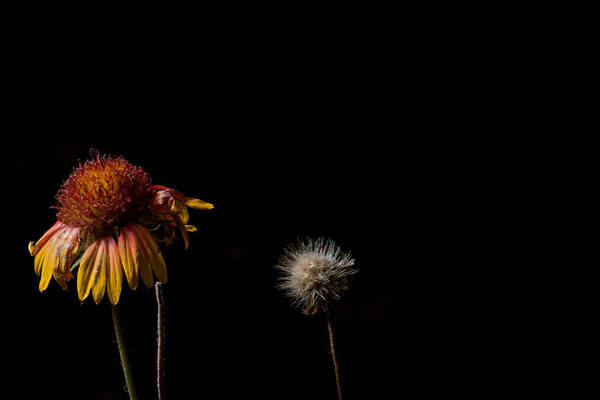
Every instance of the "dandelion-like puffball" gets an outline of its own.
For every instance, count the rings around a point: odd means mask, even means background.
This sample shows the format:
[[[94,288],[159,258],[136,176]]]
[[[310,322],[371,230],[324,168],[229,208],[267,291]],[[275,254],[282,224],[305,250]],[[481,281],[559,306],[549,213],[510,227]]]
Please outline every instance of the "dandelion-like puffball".
[[[352,267],[355,262],[349,252],[344,252],[330,239],[320,238],[316,240],[310,239],[301,240],[285,248],[275,267],[283,272],[278,281],[278,287],[285,292],[288,297],[292,299],[294,305],[302,308],[303,313],[311,315],[320,310],[326,312],[330,300],[339,300],[343,291],[348,290],[348,276],[356,272]]]

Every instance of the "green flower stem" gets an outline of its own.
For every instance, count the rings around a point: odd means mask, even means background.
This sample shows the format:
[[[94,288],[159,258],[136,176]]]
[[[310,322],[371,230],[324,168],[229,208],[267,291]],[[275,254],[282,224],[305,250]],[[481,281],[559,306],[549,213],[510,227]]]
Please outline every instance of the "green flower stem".
[[[112,305],[112,314],[115,332],[116,336],[124,373],[128,392],[129,394],[130,400],[136,400],[138,399],[133,382],[132,373],[125,345],[124,337],[120,319],[118,310],[116,305]]]

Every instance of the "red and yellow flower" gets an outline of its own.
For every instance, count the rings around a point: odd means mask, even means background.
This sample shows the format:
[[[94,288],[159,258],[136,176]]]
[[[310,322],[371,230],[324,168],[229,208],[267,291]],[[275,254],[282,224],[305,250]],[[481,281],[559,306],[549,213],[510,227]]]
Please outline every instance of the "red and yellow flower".
[[[187,248],[189,244],[189,233],[198,230],[189,223],[188,208],[208,210],[214,208],[212,204],[185,196],[181,193],[165,186],[153,185],[147,173],[120,157],[105,156],[95,153],[93,158],[78,166],[72,173],[57,194],[57,222],[34,244],[30,241],[29,250],[34,259],[34,271],[40,277],[39,290],[46,291],[52,276],[66,290],[68,281],[74,278],[72,271],[78,266],[77,279],[78,298],[83,301],[91,293],[96,303],[100,302],[107,291],[110,303],[117,304],[120,296],[124,272],[128,284],[132,291],[136,289],[140,278],[147,287],[151,287],[155,277],[162,282],[167,282],[166,265],[157,242],[162,241],[169,245],[179,231]]]

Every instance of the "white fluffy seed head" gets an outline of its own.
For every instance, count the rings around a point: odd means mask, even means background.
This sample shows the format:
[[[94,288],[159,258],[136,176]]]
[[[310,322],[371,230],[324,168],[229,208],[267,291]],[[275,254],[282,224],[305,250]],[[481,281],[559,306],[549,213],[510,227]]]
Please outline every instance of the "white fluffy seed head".
[[[328,303],[332,300],[339,300],[343,291],[348,290],[348,276],[357,271],[352,268],[354,261],[349,252],[343,252],[332,240],[321,238],[315,240],[308,238],[286,247],[276,266],[282,273],[278,280],[278,286],[293,302],[295,306],[300,306],[305,314],[310,315],[320,310],[327,311]]]

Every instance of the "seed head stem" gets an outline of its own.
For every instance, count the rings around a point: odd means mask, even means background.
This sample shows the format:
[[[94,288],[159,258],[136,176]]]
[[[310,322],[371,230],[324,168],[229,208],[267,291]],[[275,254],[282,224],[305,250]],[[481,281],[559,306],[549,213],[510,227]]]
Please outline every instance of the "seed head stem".
[[[338,362],[335,350],[334,333],[332,323],[331,316],[329,312],[327,312],[327,321],[329,336],[330,347],[335,374],[337,387],[338,399],[342,400],[342,395],[340,378]]]

